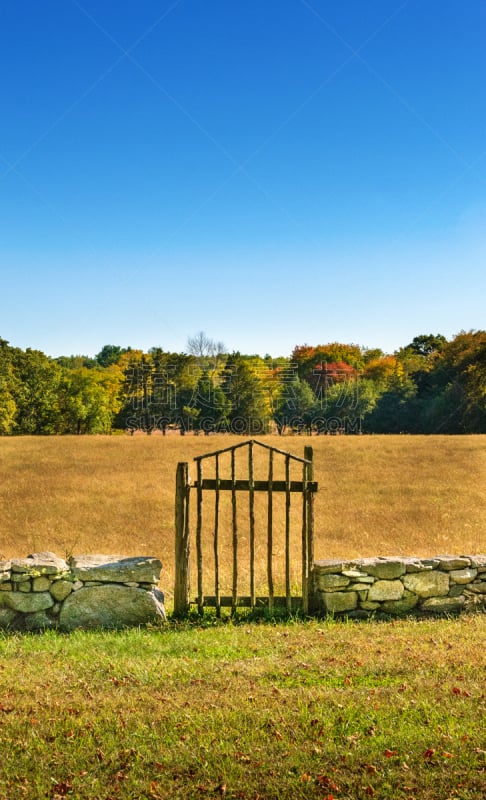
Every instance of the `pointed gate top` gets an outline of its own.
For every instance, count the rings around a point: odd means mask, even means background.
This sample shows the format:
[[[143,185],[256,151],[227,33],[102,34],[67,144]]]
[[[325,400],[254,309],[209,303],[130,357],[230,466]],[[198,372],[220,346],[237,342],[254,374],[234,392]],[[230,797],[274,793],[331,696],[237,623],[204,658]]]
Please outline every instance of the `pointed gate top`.
[[[301,463],[306,464],[311,464],[312,462],[308,459],[302,458],[264,443],[255,439],[248,439],[250,440],[209,453],[194,457],[195,462],[201,461],[207,458],[214,457],[226,452],[230,452],[245,446],[257,445]]]

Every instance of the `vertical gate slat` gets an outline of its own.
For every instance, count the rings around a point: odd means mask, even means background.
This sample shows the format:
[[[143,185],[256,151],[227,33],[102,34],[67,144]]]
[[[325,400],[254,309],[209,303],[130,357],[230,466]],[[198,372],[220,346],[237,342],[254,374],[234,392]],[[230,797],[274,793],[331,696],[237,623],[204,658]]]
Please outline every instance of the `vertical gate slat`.
[[[256,599],[255,594],[255,524],[254,501],[254,474],[253,451],[253,442],[249,442],[248,458],[249,480],[249,513],[250,535],[250,606],[252,610],[255,608]]]
[[[303,473],[302,480],[303,484],[302,501],[303,499],[302,508],[302,580],[302,609],[304,614],[308,614],[308,543],[307,520],[307,464],[303,464]]]
[[[290,490],[290,455],[286,455],[285,460],[285,473],[286,495],[285,526],[285,571],[286,593],[286,601],[287,611],[291,613],[291,596],[290,573],[290,505],[291,501]]]
[[[269,457],[268,480],[268,498],[267,521],[267,573],[269,596],[268,606],[270,611],[273,611],[274,601],[273,566],[272,560],[273,558],[273,493],[273,450],[269,450]]]
[[[237,513],[237,502],[235,484],[236,473],[235,464],[235,451],[231,450],[231,469],[232,491],[232,535],[233,557],[233,573],[232,596],[232,614],[236,614],[238,590],[238,558],[237,554],[238,544]]]
[[[204,603],[203,590],[203,565],[202,542],[202,500],[203,496],[202,491],[202,470],[201,461],[197,460],[197,516],[196,539],[197,564],[198,580],[198,613],[202,616]]]
[[[215,475],[216,479],[215,502],[214,544],[215,579],[215,594],[216,612],[217,618],[221,616],[220,584],[219,569],[219,504],[220,500],[219,477],[219,454],[216,454],[215,461]]]
[[[307,552],[308,562],[307,573],[309,577],[312,573],[314,561],[314,494],[307,489],[306,494],[306,506],[307,542]],[[309,462],[307,465],[307,481],[311,483],[314,479],[313,452],[312,446],[306,446],[304,450],[304,457]],[[308,591],[307,595],[308,597],[310,588],[308,584]]]

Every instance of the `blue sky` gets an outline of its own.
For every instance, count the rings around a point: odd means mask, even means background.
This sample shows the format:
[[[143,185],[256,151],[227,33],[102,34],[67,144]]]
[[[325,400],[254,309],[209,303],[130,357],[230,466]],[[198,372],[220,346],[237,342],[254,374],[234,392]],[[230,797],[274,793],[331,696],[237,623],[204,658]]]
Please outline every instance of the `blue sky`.
[[[482,0],[183,0],[3,0],[0,11],[0,335],[16,346],[38,348],[51,355],[97,353],[105,343],[180,351],[198,330],[241,352],[286,355],[297,345],[342,341],[392,351],[419,334],[440,332],[449,337],[462,330],[486,327],[486,294],[486,6]]]

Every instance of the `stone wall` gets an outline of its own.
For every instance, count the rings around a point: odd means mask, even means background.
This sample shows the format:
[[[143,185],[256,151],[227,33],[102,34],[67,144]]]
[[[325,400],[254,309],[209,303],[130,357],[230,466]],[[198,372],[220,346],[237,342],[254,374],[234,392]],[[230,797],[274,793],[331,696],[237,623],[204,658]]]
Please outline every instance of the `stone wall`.
[[[164,597],[157,587],[162,564],[158,559],[145,556],[133,557],[98,555],[75,556],[66,561],[49,552],[44,552],[0,562],[0,629],[35,630],[57,628],[67,631],[79,628],[118,628],[165,620]]]
[[[389,558],[371,558],[348,561],[332,560],[315,562],[312,577],[313,593],[310,604],[316,612],[362,618],[370,616],[417,614],[449,614],[467,610],[486,610],[486,555],[466,556],[458,557],[446,555],[426,559],[397,557]]]

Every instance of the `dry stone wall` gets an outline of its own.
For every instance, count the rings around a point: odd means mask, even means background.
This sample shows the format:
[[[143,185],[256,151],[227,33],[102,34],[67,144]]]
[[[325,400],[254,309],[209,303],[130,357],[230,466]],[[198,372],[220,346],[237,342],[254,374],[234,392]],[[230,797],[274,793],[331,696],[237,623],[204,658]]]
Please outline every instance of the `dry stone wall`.
[[[0,562],[0,629],[37,630],[52,628],[68,631],[78,628],[117,628],[140,625],[165,620],[164,597],[157,587],[162,565],[158,559],[146,556],[134,557],[99,555],[73,556],[67,562],[49,551]]]
[[[372,558],[347,561],[337,560],[315,561],[312,577],[313,595],[310,603],[316,611],[327,614],[363,618],[370,616],[418,614],[450,614],[468,610],[486,610],[486,555],[456,556],[444,555],[426,559],[412,558]]]

